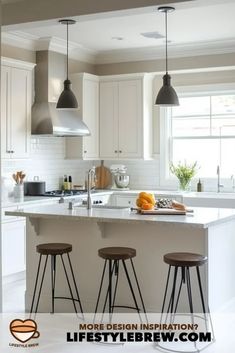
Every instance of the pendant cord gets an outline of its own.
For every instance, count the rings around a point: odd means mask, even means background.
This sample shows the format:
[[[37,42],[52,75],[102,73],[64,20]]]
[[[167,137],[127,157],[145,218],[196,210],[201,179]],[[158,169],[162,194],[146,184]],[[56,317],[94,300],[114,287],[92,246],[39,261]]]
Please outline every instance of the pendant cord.
[[[167,11],[165,11],[165,29],[166,41],[165,45],[166,43],[166,74],[168,74],[168,44],[167,46],[168,38],[167,23]]]
[[[67,21],[67,81],[68,79],[68,64],[69,66],[68,59],[68,39],[69,41],[68,34],[68,25],[69,25]]]

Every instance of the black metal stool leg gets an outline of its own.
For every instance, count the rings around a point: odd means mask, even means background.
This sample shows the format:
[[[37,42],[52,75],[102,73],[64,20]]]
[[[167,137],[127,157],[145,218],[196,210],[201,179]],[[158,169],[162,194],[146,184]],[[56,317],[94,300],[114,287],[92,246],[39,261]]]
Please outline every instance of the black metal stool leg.
[[[131,282],[128,272],[125,262],[125,260],[122,260],[123,265],[125,272],[128,283],[131,291],[132,295],[135,305],[136,309],[139,314],[140,320],[142,323],[142,319],[139,312],[140,312],[140,308],[139,310],[137,302],[135,295]]]
[[[186,267],[186,275],[187,289],[188,295],[189,305],[191,316],[191,321],[194,326],[194,317],[193,312],[194,314],[193,305],[192,296],[191,287],[190,274],[189,267]]]
[[[71,261],[69,254],[68,252],[67,254],[68,260],[70,267],[71,272],[73,280],[76,293],[80,308],[81,313],[83,314],[83,310],[80,297],[79,294],[78,288],[77,285],[75,278],[75,277]]]
[[[171,264],[168,269],[168,272],[166,284],[164,295],[162,307],[160,319],[160,325],[162,322],[162,317],[164,313],[164,310],[166,298],[168,289],[170,275],[171,269]]]
[[[56,255],[51,255],[51,278],[52,294],[52,312],[54,315],[54,310],[55,294],[55,289],[56,273]]]
[[[166,314],[165,324],[167,321],[168,315],[170,312],[170,322],[172,322],[172,316],[174,305],[175,294],[176,284],[177,278],[178,268],[179,267],[175,266],[174,271],[174,275],[172,289],[170,298],[167,310],[167,316]]]
[[[39,275],[41,263],[42,255],[40,254],[38,265],[36,278],[35,283],[33,295],[31,306],[30,311],[30,315],[33,311],[33,309],[35,297],[37,287]]]
[[[116,278],[116,280],[114,292],[112,306],[112,314],[114,310],[116,296],[117,288],[119,277],[119,260],[115,260],[114,263],[114,271]]]
[[[39,303],[41,294],[41,292],[44,280],[45,273],[48,259],[48,255],[47,254],[45,261],[43,272],[40,286],[39,290],[37,303],[36,306],[35,313],[37,313]]]
[[[64,270],[68,285],[72,301],[73,301],[74,309],[76,314],[77,314],[77,310],[73,294],[69,279],[67,271],[65,265],[64,260],[62,255],[60,255]]]
[[[103,314],[104,314],[108,298],[109,294],[109,284],[108,282],[108,286],[105,298],[103,309],[102,313],[103,311]],[[114,269],[114,265],[113,263],[111,274],[112,275]],[[106,260],[109,261],[111,260]],[[102,317],[103,320],[103,315]]]
[[[100,287],[99,289],[98,296],[95,309],[95,314],[97,313],[99,302],[102,288],[103,284],[104,277],[107,263],[107,261],[106,259],[103,267],[103,270],[101,280]]]
[[[109,297],[108,295],[109,299],[109,312],[111,315],[112,309],[112,260],[109,260]]]
[[[204,313],[204,317],[206,329],[208,331],[207,317],[206,312],[204,298],[202,288],[200,273],[199,267],[197,266],[196,268],[198,281],[200,293],[201,300],[203,312]]]
[[[145,315],[146,320],[147,320],[146,311],[144,302],[140,287],[137,276],[134,265],[132,258],[130,259],[133,271],[137,286],[138,290],[142,305],[143,309],[143,311]]]
[[[177,310],[180,296],[182,287],[182,284],[185,283],[184,273],[185,269],[183,267],[181,268],[182,272],[181,279],[180,283],[177,297],[175,306],[174,313],[175,314]]]

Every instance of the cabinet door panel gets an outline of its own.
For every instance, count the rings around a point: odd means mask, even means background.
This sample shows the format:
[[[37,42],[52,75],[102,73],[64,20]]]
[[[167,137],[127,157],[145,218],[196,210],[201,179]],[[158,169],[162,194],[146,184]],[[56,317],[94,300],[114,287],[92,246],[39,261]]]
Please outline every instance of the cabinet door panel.
[[[118,158],[118,82],[101,82],[100,85],[100,158],[109,159],[114,159]]]
[[[11,154],[10,153],[11,148],[10,133],[10,68],[2,66],[1,73],[1,150],[2,158],[10,158]]]
[[[25,270],[25,221],[18,221],[14,222],[2,223],[2,271],[3,276],[5,276],[20,272]]]
[[[83,98],[83,114],[84,114],[83,118],[90,131],[91,135],[87,137],[84,137],[84,158],[99,158],[99,82],[85,79],[83,89],[84,89]]]
[[[25,158],[29,157],[30,142],[31,106],[31,83],[30,77],[31,73],[29,71],[20,69],[12,68],[11,75],[12,82],[11,87],[11,131],[12,141],[11,148],[13,152],[12,155],[13,158]]]
[[[119,111],[119,158],[137,158],[141,157],[142,153],[143,133],[143,125],[142,121],[143,117],[142,88],[142,80],[129,80],[127,81],[119,81],[119,105],[118,103]]]

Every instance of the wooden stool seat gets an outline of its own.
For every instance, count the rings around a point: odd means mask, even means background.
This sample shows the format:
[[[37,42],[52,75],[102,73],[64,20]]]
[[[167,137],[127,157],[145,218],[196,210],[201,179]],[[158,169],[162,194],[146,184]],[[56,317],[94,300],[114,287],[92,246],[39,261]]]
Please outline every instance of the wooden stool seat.
[[[39,254],[46,255],[60,255],[71,252],[72,250],[72,246],[71,244],[61,243],[48,243],[44,244],[40,244],[36,246],[36,250]]]
[[[37,313],[44,281],[48,260],[49,257],[51,261],[51,291],[52,313],[54,313],[55,307],[55,300],[59,300],[63,299],[72,301],[73,303],[75,313],[77,314],[77,308],[76,304],[78,301],[82,315],[83,313],[82,306],[74,273],[69,253],[72,251],[72,245],[65,243],[44,243],[36,246],[36,251],[40,254],[39,259],[32,301],[31,306],[30,313]],[[70,297],[62,295],[59,296],[55,295],[57,272],[57,261],[58,256],[60,258],[62,266],[68,286]],[[44,265],[42,263],[45,258]],[[64,260],[67,258],[67,261]]]
[[[201,266],[207,262],[207,257],[203,255],[192,253],[180,252],[177,252],[173,253],[169,253],[164,255],[164,262],[172,266],[185,267]]]
[[[136,251],[134,248],[122,247],[105,247],[107,248],[102,248],[98,250],[98,255],[102,258],[108,260],[125,260],[130,259],[136,256]]]
[[[189,312],[185,311],[185,315],[190,314],[192,325],[194,322],[195,318],[199,318],[204,321],[206,333],[207,332],[211,331],[211,341],[199,349],[196,342],[194,342],[194,349],[190,350],[191,353],[198,353],[214,342],[215,338],[213,328],[208,302],[204,300],[203,285],[200,273],[200,266],[201,266],[207,263],[207,257],[203,255],[186,252],[166,253],[163,258],[164,262],[168,264],[168,271],[165,290],[164,293],[160,319],[160,324],[169,322],[173,323],[177,315],[178,304],[182,301],[182,288],[185,287],[187,293],[189,308]],[[195,314],[193,298],[199,295],[202,311],[195,311],[202,314],[204,316]],[[167,347],[160,342],[156,343],[160,351],[173,352],[172,349]],[[197,272],[193,279],[194,285],[191,284],[191,272]],[[196,288],[195,285],[197,282],[198,289],[193,297],[193,292]],[[174,350],[176,352],[183,353],[187,352],[184,350]]]

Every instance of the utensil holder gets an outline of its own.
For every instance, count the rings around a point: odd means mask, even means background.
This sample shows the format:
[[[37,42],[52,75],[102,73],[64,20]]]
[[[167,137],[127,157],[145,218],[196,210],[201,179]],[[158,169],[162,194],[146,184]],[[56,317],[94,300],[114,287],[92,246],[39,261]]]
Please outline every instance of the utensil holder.
[[[20,202],[24,200],[24,189],[23,184],[17,184],[14,187],[14,189],[13,193],[15,201],[16,201]]]

